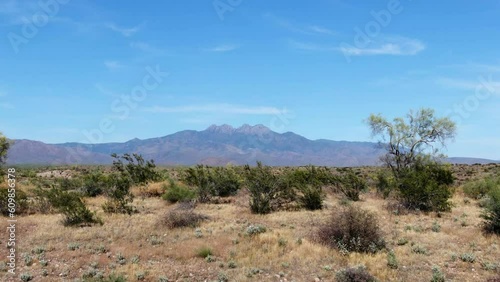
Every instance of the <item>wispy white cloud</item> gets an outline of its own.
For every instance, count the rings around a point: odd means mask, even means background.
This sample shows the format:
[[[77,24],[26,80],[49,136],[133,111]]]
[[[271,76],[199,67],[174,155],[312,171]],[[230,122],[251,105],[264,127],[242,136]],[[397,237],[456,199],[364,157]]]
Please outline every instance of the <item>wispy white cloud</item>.
[[[220,45],[210,48],[205,49],[206,51],[213,52],[229,52],[238,49],[239,47],[238,45],[230,44],[223,44],[225,45]]]
[[[322,26],[311,24],[298,24],[291,21],[275,15],[271,13],[265,13],[263,17],[271,21],[275,24],[279,26],[292,32],[307,34],[335,35],[337,33],[332,30]]]
[[[310,51],[324,51],[340,52],[347,56],[363,56],[386,55],[393,55],[400,56],[415,55],[426,48],[425,44],[416,39],[413,39],[401,37],[391,37],[387,38],[379,39],[378,42],[374,42],[365,48],[361,48],[349,45],[350,44],[342,44],[339,46],[326,45],[292,40],[290,42],[290,46],[296,49]]]
[[[121,27],[117,25],[114,23],[108,23],[104,24],[105,27],[111,30],[119,33],[126,37],[129,37],[140,31],[142,27],[145,24],[141,24],[134,27],[129,28]]]
[[[158,106],[149,107],[144,109],[146,112],[157,113],[218,113],[229,114],[252,115],[267,115],[284,114],[289,112],[285,109],[279,109],[275,107],[265,106],[250,106],[238,105],[222,103],[214,103],[216,104],[198,105],[191,105],[170,107]]]
[[[148,54],[156,56],[159,56],[167,54],[167,51],[163,49],[161,49],[151,45],[151,44],[144,42],[131,42],[130,45],[131,48],[136,49]]]
[[[117,61],[109,61],[109,60],[104,62],[105,67],[109,69],[110,70],[115,70],[120,69],[124,67],[124,65],[123,65]]]
[[[383,37],[378,40],[373,42],[370,46],[366,48],[362,48],[351,46],[347,44],[341,44],[338,50],[347,55],[352,56],[360,56],[383,55],[414,55],[422,51],[426,48],[425,44],[420,41],[420,40],[403,37]]]
[[[313,25],[306,27],[311,31],[312,31],[316,33],[330,35],[335,35],[336,33],[334,31],[324,27],[315,25]]]

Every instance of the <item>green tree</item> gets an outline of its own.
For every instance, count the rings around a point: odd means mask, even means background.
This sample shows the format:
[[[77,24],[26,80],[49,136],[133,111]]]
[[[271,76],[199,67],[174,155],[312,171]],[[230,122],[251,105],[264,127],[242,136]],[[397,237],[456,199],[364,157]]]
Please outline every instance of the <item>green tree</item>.
[[[372,132],[372,136],[381,136],[380,143],[388,152],[382,157],[382,161],[391,169],[395,177],[399,178],[404,171],[416,165],[419,161],[419,159],[433,157],[444,157],[444,155],[440,155],[440,146],[445,146],[446,141],[455,137],[456,133],[456,126],[454,122],[447,117],[441,118],[436,117],[433,109],[421,109],[417,111],[410,111],[406,116],[406,120],[399,117],[390,122],[379,114],[371,114],[367,121]]]
[[[379,143],[384,146],[387,152],[382,158],[383,163],[389,168],[393,177],[391,181],[382,175],[379,175],[377,187],[382,190],[389,191],[395,188],[399,193],[400,199],[405,206],[414,209],[432,210],[441,211],[450,209],[448,201],[452,194],[449,187],[454,182],[450,171],[446,166],[439,163],[439,159],[445,158],[440,152],[441,147],[445,147],[446,141],[455,137],[456,133],[456,124],[447,117],[441,118],[436,117],[433,109],[421,109],[415,112],[411,110],[405,118],[396,118],[391,122],[380,115],[371,114],[367,121],[373,136],[381,136]]]
[[[0,132],[0,165],[4,164],[7,157],[7,152],[10,146],[10,144],[6,137]]]

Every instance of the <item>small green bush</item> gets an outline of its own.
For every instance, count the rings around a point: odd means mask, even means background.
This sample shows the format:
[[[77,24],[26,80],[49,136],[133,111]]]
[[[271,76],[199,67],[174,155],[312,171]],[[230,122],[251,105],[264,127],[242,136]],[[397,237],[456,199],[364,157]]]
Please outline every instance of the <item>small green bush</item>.
[[[483,179],[478,180],[469,182],[467,183],[463,186],[463,190],[464,194],[471,198],[478,199],[480,199],[489,194],[490,191],[499,186],[500,186],[500,176],[496,177],[487,177]]]
[[[445,282],[445,277],[444,275],[439,268],[440,267],[434,266],[432,268],[432,275],[431,282]]]
[[[387,257],[387,266],[392,269],[397,269],[398,267],[398,262],[395,254],[393,250],[392,250],[388,252]]]
[[[424,211],[450,211],[451,205],[448,200],[453,195],[450,186],[454,180],[451,172],[446,166],[431,162],[423,164],[419,163],[412,168],[404,172],[401,176],[401,182],[399,186],[399,192],[402,203],[409,209],[416,209]]]
[[[193,199],[196,197],[196,193],[185,186],[178,183],[175,183],[174,180],[170,179],[169,181],[169,185],[168,187],[164,186],[166,192],[164,193],[162,197],[169,202],[172,203],[188,201]]]
[[[356,267],[353,267],[344,269],[336,273],[335,280],[337,282],[376,282],[377,280],[368,272],[364,266],[360,266]]]
[[[207,247],[200,247],[196,252],[196,256],[197,256],[201,258],[205,258],[213,255],[213,252],[211,248]]]
[[[495,186],[497,187],[491,189],[488,194],[488,199],[484,208],[483,212],[481,216],[484,220],[484,230],[489,233],[493,233],[499,235],[500,235],[500,186]]]
[[[359,196],[361,192],[367,190],[367,185],[365,181],[360,177],[351,169],[345,169],[344,174],[340,176],[339,180],[337,181],[336,186],[337,190],[344,194],[349,200],[355,201],[359,201]]]
[[[16,215],[22,214],[26,212],[28,208],[28,199],[26,193],[19,189],[15,189],[15,193],[9,193],[10,189],[0,188],[0,210],[1,214],[5,216],[9,216],[10,212],[16,210],[12,213]],[[14,197],[15,202],[15,206],[12,210],[13,205],[11,202],[11,208],[9,208],[9,195]],[[12,189],[10,192],[13,192]]]
[[[327,223],[320,227],[317,234],[320,242],[333,248],[337,248],[342,252],[374,253],[384,248],[385,243],[376,219],[375,215],[371,213],[352,206],[349,206],[340,211],[335,211]]]
[[[63,224],[66,226],[78,226],[96,224],[102,224],[102,221],[91,211],[86,207],[81,197],[78,193],[65,191],[59,188],[53,188],[49,190],[45,190],[39,189],[35,191],[36,194],[47,199],[51,206],[64,215]]]

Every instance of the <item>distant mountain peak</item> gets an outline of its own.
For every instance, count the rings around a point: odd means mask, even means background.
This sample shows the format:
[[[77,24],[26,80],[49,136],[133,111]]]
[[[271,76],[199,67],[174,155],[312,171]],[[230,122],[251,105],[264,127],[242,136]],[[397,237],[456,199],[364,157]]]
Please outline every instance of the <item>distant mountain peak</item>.
[[[219,133],[231,133],[235,130],[232,126],[227,124],[223,124],[219,126],[218,126],[214,124],[210,126],[204,131]]]
[[[236,129],[236,132],[248,134],[262,134],[267,133],[272,131],[267,127],[261,124],[258,124],[253,126],[246,124],[245,124],[240,127]]]

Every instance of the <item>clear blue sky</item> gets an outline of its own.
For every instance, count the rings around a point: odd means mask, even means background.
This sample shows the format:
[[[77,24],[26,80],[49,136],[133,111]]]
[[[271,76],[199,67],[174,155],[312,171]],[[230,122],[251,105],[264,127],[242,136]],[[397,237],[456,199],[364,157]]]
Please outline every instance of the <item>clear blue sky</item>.
[[[459,122],[457,139],[448,146],[447,155],[500,159],[500,1],[323,1],[210,0],[206,1],[111,1],[55,0],[29,1],[1,0],[0,8],[0,130],[10,138],[39,140],[50,143],[68,142],[106,142],[162,136],[186,129],[202,130],[212,124],[263,124],[278,132],[292,131],[311,139],[371,141],[369,129],[363,122],[371,113],[381,113],[390,118],[404,115],[410,108],[431,107],[440,115],[449,115]],[[38,3],[53,3],[42,8]]]

